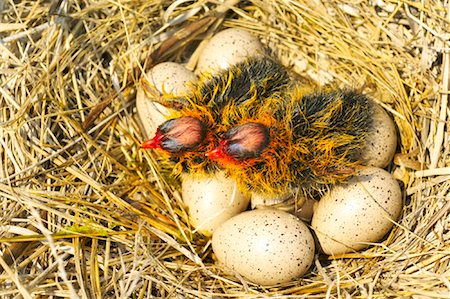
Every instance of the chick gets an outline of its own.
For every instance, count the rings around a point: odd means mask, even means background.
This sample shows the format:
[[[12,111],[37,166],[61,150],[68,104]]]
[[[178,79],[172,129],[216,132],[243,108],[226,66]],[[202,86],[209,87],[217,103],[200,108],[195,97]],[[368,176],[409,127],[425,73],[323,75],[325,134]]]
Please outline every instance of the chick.
[[[246,117],[240,119],[237,124],[219,137],[218,146],[206,154],[209,158],[218,162],[231,177],[235,178],[242,190],[272,196],[288,193],[300,189],[307,193],[322,192],[332,185],[346,180],[361,164],[360,158],[361,150],[365,145],[367,134],[372,122],[372,102],[364,95],[351,91],[334,91],[307,93],[301,88],[297,87],[283,95],[290,100],[274,105],[272,113],[267,113],[266,107],[255,107],[254,115],[265,115],[261,118],[253,119]]]
[[[284,99],[280,96],[290,85],[290,79],[288,73],[277,60],[267,55],[263,57],[251,57],[241,63],[235,65],[213,76],[208,74],[203,75],[197,84],[193,85],[189,94],[180,98],[163,97],[160,102],[164,105],[175,110],[172,118],[161,125],[152,139],[143,143],[141,148],[155,148],[163,150],[176,164],[175,173],[183,171],[198,174],[212,174],[220,168],[216,161],[206,158],[205,153],[213,149],[217,144],[217,134],[224,132],[236,124],[229,116],[234,114],[236,119],[242,118],[235,114],[241,111],[252,110],[252,106],[264,106],[267,98]],[[144,90],[153,90],[146,86],[144,81]]]

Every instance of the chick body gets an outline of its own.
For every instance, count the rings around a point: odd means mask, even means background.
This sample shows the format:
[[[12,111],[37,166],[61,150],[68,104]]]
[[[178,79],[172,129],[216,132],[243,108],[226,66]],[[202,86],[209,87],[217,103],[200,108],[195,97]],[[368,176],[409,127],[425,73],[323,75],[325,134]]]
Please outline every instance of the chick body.
[[[275,113],[269,114],[264,110],[258,113],[268,118],[272,115],[271,119],[260,120],[269,125],[271,142],[260,156],[251,160],[243,161],[241,165],[233,166],[222,165],[240,184],[242,190],[274,196],[287,193],[295,189],[299,189],[309,193],[317,191],[325,191],[329,186],[343,181],[354,173],[361,164],[361,148],[365,145],[368,129],[371,123],[372,103],[366,96],[352,91],[331,91],[307,93],[301,88],[294,88],[283,96],[289,99],[281,105],[273,105]]]

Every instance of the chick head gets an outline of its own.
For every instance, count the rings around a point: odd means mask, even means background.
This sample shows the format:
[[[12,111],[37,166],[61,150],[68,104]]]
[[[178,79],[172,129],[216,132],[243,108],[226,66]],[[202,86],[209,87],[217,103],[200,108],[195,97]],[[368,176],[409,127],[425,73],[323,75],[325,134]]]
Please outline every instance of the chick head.
[[[260,123],[250,122],[232,128],[224,134],[219,141],[219,146],[205,154],[209,159],[222,160],[226,163],[233,163],[237,164],[243,160],[260,156],[263,150],[269,145],[270,139],[269,128]]]
[[[196,118],[187,116],[168,120],[158,127],[155,136],[151,139],[143,143],[141,147],[147,149],[161,149],[173,154],[181,153],[194,150],[203,142],[206,136],[206,127],[204,123]]]

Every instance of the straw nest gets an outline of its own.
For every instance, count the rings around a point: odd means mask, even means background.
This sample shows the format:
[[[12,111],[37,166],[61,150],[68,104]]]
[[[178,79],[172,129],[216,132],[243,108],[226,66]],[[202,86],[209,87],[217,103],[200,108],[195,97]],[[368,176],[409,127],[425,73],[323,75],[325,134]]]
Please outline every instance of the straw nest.
[[[0,124],[1,269],[0,294],[6,298],[66,297],[71,298],[211,298],[276,296],[294,298],[447,298],[450,292],[450,148],[448,123],[450,10],[442,1],[283,1],[229,1],[224,4],[217,1],[61,1],[1,1],[0,45],[1,49]],[[332,257],[318,255],[310,273],[294,282],[272,287],[261,287],[229,274],[215,264],[208,239],[193,232],[179,194],[179,183],[169,175],[171,167],[152,152],[140,150],[144,138],[134,104],[135,88],[141,73],[159,61],[195,62],[195,48],[216,31],[228,27],[242,27],[256,35],[281,58],[282,62],[300,76],[321,85],[356,87],[375,99],[394,116],[400,138],[398,153],[389,169],[403,185],[405,203],[402,217],[384,240],[364,251]]]

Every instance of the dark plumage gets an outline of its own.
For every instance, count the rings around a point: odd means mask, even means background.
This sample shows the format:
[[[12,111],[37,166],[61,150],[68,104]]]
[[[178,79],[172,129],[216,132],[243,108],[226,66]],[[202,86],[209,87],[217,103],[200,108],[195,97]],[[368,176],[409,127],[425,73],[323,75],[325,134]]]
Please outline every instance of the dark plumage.
[[[248,102],[251,98],[256,97],[261,102],[277,93],[283,92],[290,83],[290,78],[285,68],[277,61],[273,58],[267,56],[263,58],[257,57],[250,58],[242,63],[240,63],[223,72],[211,77],[206,76],[198,87],[199,93],[196,93],[196,103],[200,103],[205,105],[219,116],[224,107],[232,103],[239,106]]]

